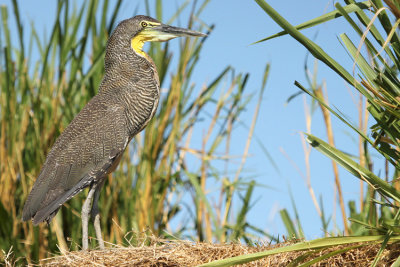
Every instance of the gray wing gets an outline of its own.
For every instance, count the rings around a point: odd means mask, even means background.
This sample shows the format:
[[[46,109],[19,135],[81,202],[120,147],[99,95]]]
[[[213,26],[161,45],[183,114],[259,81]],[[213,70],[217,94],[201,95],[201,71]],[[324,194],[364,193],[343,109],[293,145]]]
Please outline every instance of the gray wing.
[[[97,182],[115,168],[130,139],[127,130],[123,107],[112,107],[95,100],[95,96],[74,119],[56,141],[48,156],[25,204],[23,212],[23,220],[26,221],[32,218],[35,225],[45,220],[48,222],[54,217],[61,205],[88,186],[93,182]]]

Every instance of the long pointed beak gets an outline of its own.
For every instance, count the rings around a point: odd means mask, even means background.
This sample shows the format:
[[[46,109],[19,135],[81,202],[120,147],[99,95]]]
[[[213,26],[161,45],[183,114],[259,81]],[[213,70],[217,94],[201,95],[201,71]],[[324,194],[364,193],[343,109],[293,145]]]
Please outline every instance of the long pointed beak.
[[[187,29],[178,27],[176,27],[164,24],[160,24],[159,26],[153,27],[145,30],[143,33],[152,39],[149,41],[167,41],[174,38],[179,37],[185,36],[192,37],[202,37],[207,35],[205,34],[200,32]]]
[[[167,34],[171,34],[177,37],[183,36],[187,36],[200,37],[206,36],[206,34],[188,29],[177,27],[172,26],[164,24],[161,24],[161,25],[154,28],[154,30],[156,30],[160,32],[161,33]]]

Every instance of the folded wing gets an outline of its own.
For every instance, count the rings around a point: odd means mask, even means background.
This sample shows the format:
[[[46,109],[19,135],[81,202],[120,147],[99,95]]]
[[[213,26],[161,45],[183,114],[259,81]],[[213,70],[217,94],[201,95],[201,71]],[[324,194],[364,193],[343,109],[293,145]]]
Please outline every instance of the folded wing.
[[[92,99],[76,117],[60,136],[55,143],[48,156],[25,204],[23,212],[23,221],[32,219],[35,225],[45,220],[48,222],[55,216],[61,205],[88,186],[93,182],[97,182],[111,172],[116,166],[129,141],[129,137],[124,114],[124,108],[120,106],[112,106],[97,100]]]

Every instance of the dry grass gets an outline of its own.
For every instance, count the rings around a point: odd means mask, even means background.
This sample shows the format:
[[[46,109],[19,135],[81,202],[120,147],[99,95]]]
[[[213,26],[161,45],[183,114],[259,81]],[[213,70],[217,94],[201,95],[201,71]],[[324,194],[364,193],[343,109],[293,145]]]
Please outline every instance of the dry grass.
[[[222,244],[199,243],[184,241],[168,241],[152,240],[153,244],[136,247],[115,247],[101,251],[95,250],[86,252],[82,251],[64,252],[63,255],[45,259],[40,261],[40,266],[148,266],[195,266],[217,260],[252,253],[263,251],[292,244],[288,242],[275,245],[262,244],[251,247],[239,244]],[[372,263],[380,247],[380,244],[369,244],[326,259],[310,266],[367,266]],[[286,266],[301,255],[304,255],[304,259],[296,264],[297,265],[311,260],[325,254],[343,249],[350,246],[354,246],[354,244],[343,246],[335,246],[312,253],[308,251],[289,252],[273,255],[254,262],[242,265],[243,266]],[[392,244],[387,246],[377,266],[390,266],[400,254],[400,244]],[[17,261],[13,264],[9,262],[8,266],[18,265]]]

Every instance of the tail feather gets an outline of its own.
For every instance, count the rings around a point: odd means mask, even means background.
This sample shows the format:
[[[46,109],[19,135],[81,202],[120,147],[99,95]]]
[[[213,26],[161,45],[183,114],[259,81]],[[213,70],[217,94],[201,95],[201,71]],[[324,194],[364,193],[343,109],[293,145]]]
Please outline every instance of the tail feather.
[[[49,188],[49,181],[44,177],[52,177],[54,174],[54,172],[48,171],[52,169],[53,168],[45,168],[45,166],[44,166],[41,171],[25,203],[23,210],[23,214],[22,219],[23,221],[27,221],[31,219],[35,214],[39,208],[46,196],[46,194]]]
[[[70,199],[80,192],[88,186],[90,185],[91,181],[91,179],[89,179],[89,176],[85,176],[85,177],[81,179],[81,181],[72,188],[62,194],[59,194],[59,197],[52,201],[49,205],[42,207],[39,208],[35,214],[31,217],[34,225],[36,225],[40,223],[41,222],[46,221],[49,223],[51,220],[56,214],[63,204]]]

